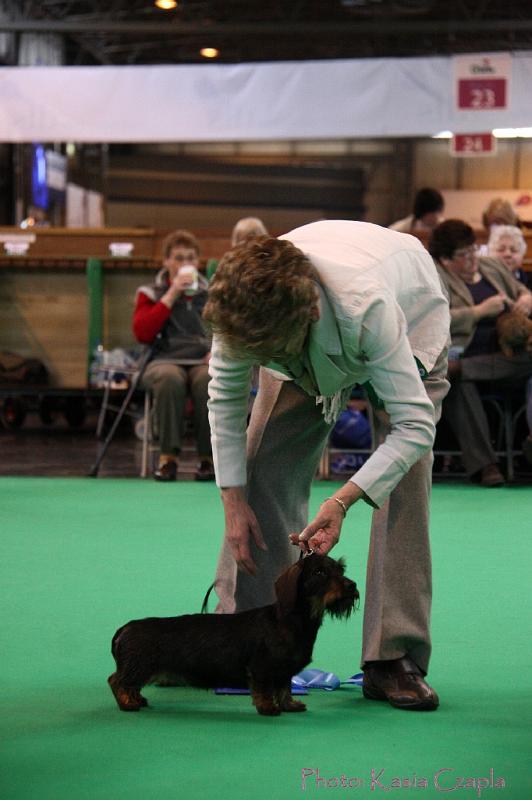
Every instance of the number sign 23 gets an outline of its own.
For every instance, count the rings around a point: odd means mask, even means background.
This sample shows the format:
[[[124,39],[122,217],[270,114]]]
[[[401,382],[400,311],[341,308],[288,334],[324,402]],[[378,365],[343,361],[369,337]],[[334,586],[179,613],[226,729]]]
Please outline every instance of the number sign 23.
[[[458,109],[484,110],[490,110],[503,109],[507,107],[507,82],[505,78],[480,78],[476,79],[460,79],[458,82]]]

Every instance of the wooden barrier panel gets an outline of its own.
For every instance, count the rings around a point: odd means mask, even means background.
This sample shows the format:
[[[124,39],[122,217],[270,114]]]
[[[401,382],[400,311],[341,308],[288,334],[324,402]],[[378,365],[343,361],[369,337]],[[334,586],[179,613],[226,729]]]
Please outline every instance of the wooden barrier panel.
[[[40,358],[49,370],[51,381],[53,386],[86,387],[88,318],[86,280],[84,272],[78,271],[71,273],[44,271],[40,272],[3,270],[0,285],[0,350],[15,352],[23,356]]]
[[[52,263],[54,268],[85,269],[85,260],[91,257],[105,259],[105,269],[144,269],[151,261],[154,269],[160,261],[162,254],[162,242],[169,231],[161,231],[152,229],[124,228],[34,228],[23,231],[15,227],[0,227],[0,236],[29,234],[35,236],[35,241],[31,243],[25,257],[16,256],[5,262],[6,255],[0,243],[0,266],[8,264],[15,269],[18,265],[34,263],[34,267],[49,268]],[[230,248],[230,233],[206,229],[193,231],[201,245],[201,256],[203,263],[211,258],[219,258]],[[113,243],[130,243],[134,246],[130,258],[111,257],[109,246]],[[532,229],[526,229],[522,232],[528,245],[525,257],[525,269],[532,270]],[[486,242],[488,233],[483,229],[477,229],[477,241],[481,244]],[[428,235],[424,233],[416,234],[427,245]]]
[[[104,228],[66,228],[36,227],[24,230],[14,227],[0,227],[0,237],[28,235],[35,237],[35,241],[31,243],[25,257],[39,259],[86,259],[92,257],[111,260],[107,268],[112,268],[113,262],[130,261],[134,263],[138,260],[160,260],[162,253],[162,242],[169,231],[157,231],[152,229]],[[213,231],[193,231],[200,243],[202,259],[219,258],[230,246],[230,234]],[[114,243],[131,243],[133,247],[130,259],[113,258],[109,246]],[[3,245],[0,243],[0,256],[4,255]]]
[[[25,256],[6,256],[0,242],[0,269],[2,276],[0,283],[0,349],[40,358],[50,371],[53,385],[59,387],[86,387],[89,352],[89,324],[91,317],[87,276],[87,262],[90,258],[99,260],[103,274],[103,292],[101,317],[102,343],[107,350],[117,347],[131,348],[137,346],[131,330],[131,320],[137,287],[151,281],[161,262],[161,244],[167,232],[135,229],[66,229],[38,228],[31,231],[36,237]],[[196,232],[201,245],[203,262],[209,258],[220,258],[230,245],[229,237],[215,232]],[[111,242],[133,242],[133,255],[128,258],[113,258],[108,255]],[[532,231],[524,231],[528,246],[524,268],[532,272]],[[0,228],[0,235],[28,233],[17,228]],[[486,231],[478,231],[478,242],[486,241]],[[426,244],[427,236],[421,234],[420,239]]]
[[[0,258],[0,350],[14,352],[26,357],[36,357],[43,361],[49,372],[52,385],[57,387],[84,388],[87,384],[87,375],[90,353],[97,338],[107,350],[119,347],[127,349],[140,348],[133,335],[131,324],[137,286],[152,282],[159,265],[158,261],[136,259],[135,264],[105,260]],[[101,267],[102,274],[101,289],[102,297],[94,297],[94,287],[89,286],[88,262],[97,270]],[[100,306],[98,326],[101,333],[93,329],[95,312]]]

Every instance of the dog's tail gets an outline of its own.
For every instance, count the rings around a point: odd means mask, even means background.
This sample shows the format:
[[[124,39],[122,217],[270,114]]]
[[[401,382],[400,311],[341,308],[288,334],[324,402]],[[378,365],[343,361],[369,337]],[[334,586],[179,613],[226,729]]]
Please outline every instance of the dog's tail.
[[[124,625],[118,629],[114,635],[112,640],[111,651],[113,656],[116,660],[118,656],[118,649],[119,641],[121,634],[126,626]]]
[[[201,609],[201,613],[203,614],[208,613],[208,603],[209,597],[213,589],[215,588],[216,582],[213,582],[209,588],[204,598]]]

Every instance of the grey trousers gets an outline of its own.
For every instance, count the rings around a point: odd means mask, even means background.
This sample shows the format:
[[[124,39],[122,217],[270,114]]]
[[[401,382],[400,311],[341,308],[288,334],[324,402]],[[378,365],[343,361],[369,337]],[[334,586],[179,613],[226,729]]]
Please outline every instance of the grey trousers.
[[[478,388],[477,383],[488,386],[491,381],[501,382],[509,386],[524,384],[528,381],[527,400],[527,420],[532,431],[532,356],[526,355],[508,358],[499,353],[463,358],[461,378],[453,382],[443,405],[443,415],[453,432],[461,449],[463,464],[468,475],[473,475],[484,467],[498,461],[493,449],[488,421]]]
[[[159,440],[161,453],[168,455],[178,455],[181,449],[184,423],[185,406],[188,393],[192,397],[193,403],[194,426],[199,457],[208,457],[211,453],[211,445],[207,406],[209,377],[207,364],[183,367],[172,363],[155,360],[148,364],[143,377],[143,385],[152,391],[154,399],[154,420]]]
[[[258,569],[256,577],[239,572],[228,546],[223,543],[216,575],[216,589],[219,599],[218,611],[231,613],[275,602],[274,583],[279,574],[299,557],[299,550],[289,543],[288,533],[301,531],[307,523],[310,488],[322,452],[331,428],[323,419],[320,406],[291,382],[278,381],[261,369],[259,389],[253,409],[248,432],[248,501],[257,517],[269,551],[264,552],[252,545],[252,554]],[[426,673],[431,650],[429,626],[431,598],[431,565],[428,527],[432,460],[432,453],[428,453],[406,474],[383,506],[373,514],[366,583],[362,661],[393,659],[408,654]],[[439,420],[442,400],[448,389],[446,375],[446,354],[442,355],[424,384]],[[356,535],[350,529],[356,517],[356,506],[350,513],[343,527],[343,536]],[[383,436],[386,423],[380,423]]]

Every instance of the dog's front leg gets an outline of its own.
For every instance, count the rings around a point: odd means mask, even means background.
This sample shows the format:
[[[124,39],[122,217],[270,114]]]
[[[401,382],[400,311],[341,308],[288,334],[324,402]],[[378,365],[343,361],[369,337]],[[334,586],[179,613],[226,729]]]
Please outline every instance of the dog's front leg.
[[[281,711],[290,712],[299,712],[306,711],[306,704],[293,698],[291,694],[290,681],[285,686],[275,691],[275,699]]]
[[[266,686],[261,682],[257,681],[251,675],[250,682],[250,689],[253,703],[259,714],[271,716],[277,716],[282,712],[276,702],[272,686]]]

